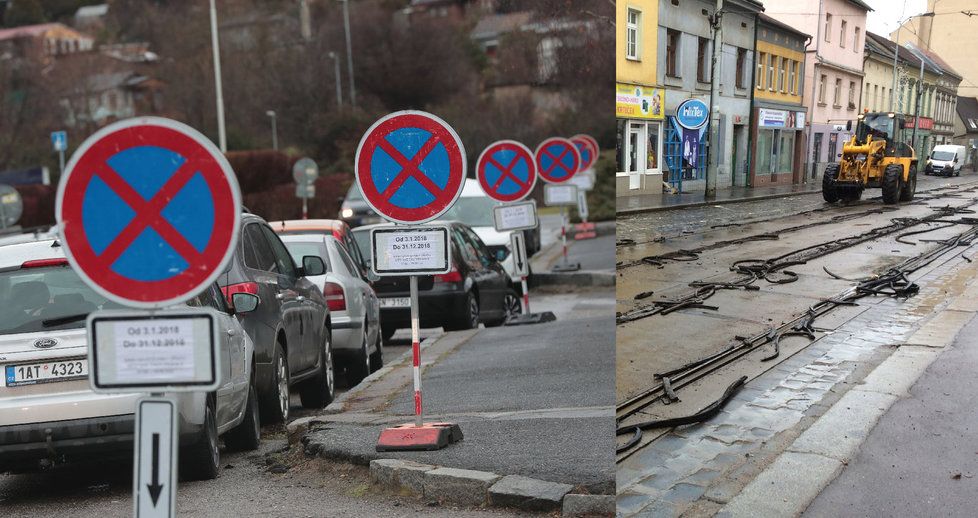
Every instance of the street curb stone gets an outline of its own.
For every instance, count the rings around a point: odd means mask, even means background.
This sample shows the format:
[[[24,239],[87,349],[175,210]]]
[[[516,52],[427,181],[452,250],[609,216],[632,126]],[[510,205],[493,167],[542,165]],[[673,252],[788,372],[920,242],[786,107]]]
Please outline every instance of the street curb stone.
[[[415,494],[422,495],[424,490],[424,476],[428,471],[435,470],[437,466],[396,459],[378,459],[370,461],[370,477],[376,483],[393,487],[406,489]]]
[[[532,277],[534,286],[555,285],[596,286],[615,286],[615,275],[613,272],[591,271],[582,271],[584,272],[560,273],[534,273]]]
[[[722,509],[716,516],[726,518],[770,516],[798,516],[829,482],[842,470],[843,464],[837,460],[811,453],[786,452],[781,455]]]
[[[453,468],[439,467],[424,473],[423,496],[426,500],[445,501],[461,505],[480,506],[488,504],[489,488],[502,477],[495,473]]]
[[[613,516],[615,513],[615,495],[610,495],[567,494],[563,499],[562,516],[567,517],[602,516]]]
[[[509,507],[532,511],[553,511],[561,508],[562,500],[573,488],[571,485],[545,481],[517,475],[509,475],[503,477],[489,488],[489,503],[494,506]]]

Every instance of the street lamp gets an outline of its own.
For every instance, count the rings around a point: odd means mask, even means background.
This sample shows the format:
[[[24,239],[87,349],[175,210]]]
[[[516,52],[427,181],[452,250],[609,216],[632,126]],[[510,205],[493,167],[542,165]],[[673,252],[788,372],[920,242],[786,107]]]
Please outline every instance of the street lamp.
[[[218,124],[219,146],[222,153],[227,152],[222,88],[222,84],[217,17],[215,0],[210,0],[210,19],[212,42],[213,64],[215,80],[216,100],[216,105]]]
[[[266,111],[266,115],[271,118],[272,144],[273,150],[278,150],[277,130],[276,119],[276,112],[273,110]]]
[[[335,86],[337,99],[337,106],[339,109],[342,105],[342,87],[340,73],[340,69],[339,58],[337,54],[333,51],[329,51],[328,56],[333,59],[334,63]]]
[[[353,67],[352,47],[349,18],[349,0],[340,0],[343,5],[343,10],[345,37],[347,56],[351,103],[355,109],[356,106],[356,96],[354,80]]]
[[[896,35],[893,62],[893,75],[892,86],[890,94],[890,106],[889,111],[894,113],[895,96],[897,88],[897,69],[898,53],[900,45],[899,40],[899,35],[903,24],[916,17],[932,17],[936,15],[933,11],[911,16],[899,22]]]

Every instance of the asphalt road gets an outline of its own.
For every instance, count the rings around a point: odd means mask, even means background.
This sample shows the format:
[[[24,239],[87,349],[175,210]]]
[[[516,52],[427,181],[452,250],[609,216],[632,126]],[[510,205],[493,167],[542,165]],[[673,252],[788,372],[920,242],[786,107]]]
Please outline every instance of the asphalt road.
[[[959,334],[954,344],[937,359],[910,390],[910,397],[896,402],[880,420],[862,445],[856,458],[851,460],[839,476],[812,502],[804,515],[813,517],[856,516],[975,516],[975,497],[978,486],[978,450],[975,443],[975,432],[978,428],[978,414],[974,411],[978,398],[978,385],[974,382],[978,359],[978,320],[973,320]]]

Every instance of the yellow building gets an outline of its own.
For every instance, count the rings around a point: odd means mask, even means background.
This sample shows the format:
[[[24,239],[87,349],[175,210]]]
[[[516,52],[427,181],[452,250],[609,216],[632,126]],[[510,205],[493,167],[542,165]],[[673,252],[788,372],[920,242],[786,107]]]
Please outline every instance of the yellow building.
[[[648,192],[661,192],[661,169],[660,162],[665,101],[663,91],[656,86],[658,23],[658,0],[621,0],[616,3],[616,117],[618,135],[617,178],[617,195],[642,194]]]

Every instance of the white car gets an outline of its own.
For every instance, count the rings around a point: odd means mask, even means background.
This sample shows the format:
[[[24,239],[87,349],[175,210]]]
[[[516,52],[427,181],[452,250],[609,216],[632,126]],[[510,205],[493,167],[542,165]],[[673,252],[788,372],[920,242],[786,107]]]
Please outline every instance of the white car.
[[[351,385],[355,385],[382,366],[383,342],[380,327],[380,317],[379,300],[368,279],[363,278],[361,271],[345,247],[331,234],[293,234],[279,236],[292,256],[298,258],[310,255],[320,256],[327,265],[326,275],[307,277],[315,285],[321,287],[330,312],[334,354],[346,369]]]
[[[132,455],[135,404],[143,394],[96,394],[90,389],[85,320],[90,312],[100,309],[122,309],[87,286],[69,265],[57,241],[48,240],[0,247],[0,468],[0,472],[26,472],[64,462]],[[186,304],[217,310],[221,332],[222,385],[213,393],[179,393],[180,474],[189,479],[215,478],[219,471],[218,437],[223,434],[227,448],[253,451],[260,442],[257,399],[252,380],[253,344],[235,317],[229,313],[219,288],[214,284]],[[253,309],[259,300],[253,295],[234,298],[239,311]]]
[[[446,221],[458,221],[464,223],[474,231],[487,247],[492,255],[499,260],[510,279],[516,286],[519,292],[521,277],[516,274],[516,267],[511,249],[511,232],[500,232],[495,229],[493,218],[493,207],[502,203],[485,195],[477,179],[465,179],[462,192],[456,203],[440,219]],[[527,253],[528,259],[539,247],[539,228],[532,231],[525,231],[525,240],[528,249]]]

